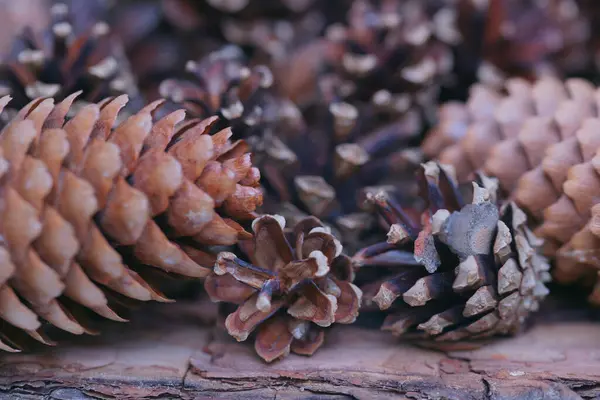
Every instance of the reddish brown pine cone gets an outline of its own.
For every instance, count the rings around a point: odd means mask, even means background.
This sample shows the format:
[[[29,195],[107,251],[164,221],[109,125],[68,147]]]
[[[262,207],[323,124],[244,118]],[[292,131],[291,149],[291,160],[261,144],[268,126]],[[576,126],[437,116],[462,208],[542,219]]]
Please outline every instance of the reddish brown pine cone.
[[[82,91],[77,101],[77,106],[99,101],[109,96],[121,94],[127,94],[132,100],[127,108],[138,109],[143,105],[134,79],[130,72],[128,62],[119,44],[110,34],[110,28],[106,22],[98,22],[82,33],[77,33],[72,25],[68,7],[60,2],[52,6],[52,23],[43,33],[35,34],[32,28],[28,28],[16,39],[11,53],[0,64],[0,94],[13,97],[10,107],[18,111],[32,100],[39,97],[52,97],[59,101],[77,91]]]
[[[276,97],[271,89],[275,80],[269,68],[263,65],[249,67],[242,51],[239,47],[231,45],[210,53],[198,61],[188,61],[184,76],[180,79],[166,79],[160,86],[160,94],[178,107],[185,107],[189,114],[195,117],[205,117],[218,114],[222,119],[222,123],[231,126],[236,138],[247,138],[253,136],[263,136],[265,130],[273,130],[273,124],[289,120],[294,123],[301,119],[300,113],[292,102]]]
[[[497,182],[482,175],[473,184],[472,202],[468,204],[464,202],[452,177],[452,171],[445,166],[430,162],[421,169],[421,193],[427,204],[420,221],[414,220],[399,206],[382,195],[374,196],[373,203],[390,225],[387,241],[364,249],[354,256],[354,263],[361,268],[386,267],[392,271],[393,276],[385,280],[372,299],[383,310],[390,310],[382,328],[395,334],[418,340],[429,339],[435,342],[482,338],[499,334],[510,334],[518,331],[529,313],[538,309],[539,303],[549,292],[544,283],[550,279],[548,262],[535,250],[541,243],[527,228],[525,214],[512,202],[499,207],[496,201]],[[367,300],[371,295],[365,286]]]
[[[36,99],[20,111],[0,134],[0,272],[0,316],[5,323],[0,327],[0,345],[3,350],[16,351],[31,338],[47,343],[40,318],[61,329],[78,335],[88,331],[71,307],[89,309],[106,318],[123,321],[111,306],[113,295],[142,301],[167,300],[144,279],[153,269],[193,277],[206,277],[215,258],[207,246],[232,244],[250,235],[237,223],[255,218],[254,210],[263,200],[258,185],[259,173],[251,164],[247,146],[240,141],[231,144],[229,128],[210,135],[217,118],[184,121],[185,113],[180,109],[155,122],[152,115],[162,102],[154,102],[113,128],[119,112],[128,101],[125,95],[85,106],[65,122],[65,118],[77,97],[75,93],[56,105],[52,99]],[[8,104],[9,96],[0,99],[1,109]],[[124,256],[135,263],[125,266]],[[185,245],[178,245],[185,238]]]
[[[592,28],[586,11],[578,6],[578,0],[521,1],[517,0],[489,0],[481,56],[483,61],[478,72],[479,80],[491,84],[501,84],[506,77],[520,76],[527,78],[534,78],[550,72],[559,76],[572,75],[579,73],[592,66],[593,59],[588,49]]]
[[[205,288],[213,300],[239,304],[237,310],[228,316],[225,323],[226,330],[239,341],[244,341],[255,330],[255,350],[267,363],[283,357],[291,352],[302,355],[312,355],[324,342],[325,328],[335,323],[350,324],[356,319],[361,302],[362,292],[352,283],[353,273],[349,258],[342,254],[342,245],[317,218],[311,217],[302,220],[291,229],[285,229],[285,220],[280,216],[264,215],[253,221],[254,240],[247,254],[250,262],[245,261],[230,253],[221,253],[215,265],[215,274],[206,279]]]
[[[416,1],[392,0],[380,2],[367,0],[354,0],[349,11],[345,25],[333,25],[328,29],[327,38],[331,43],[329,73],[335,80],[336,97],[357,106],[361,103],[368,103],[397,117],[412,109],[421,110],[432,116],[440,85],[453,69],[451,46],[460,42],[462,38],[456,26],[457,10],[452,1],[436,0]]]

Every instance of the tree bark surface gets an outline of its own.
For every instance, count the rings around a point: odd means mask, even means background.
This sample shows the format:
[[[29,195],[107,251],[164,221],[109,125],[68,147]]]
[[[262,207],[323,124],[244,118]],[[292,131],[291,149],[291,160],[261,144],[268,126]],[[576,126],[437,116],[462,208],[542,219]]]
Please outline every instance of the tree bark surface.
[[[497,340],[477,349],[455,346],[435,351],[402,343],[383,332],[350,326],[335,327],[328,332],[325,345],[311,358],[292,355],[281,361],[265,365],[254,353],[252,342],[238,343],[210,324],[216,317],[214,306],[203,303],[189,304],[182,303],[150,307],[136,314],[137,318],[128,324],[105,325],[101,335],[72,338],[53,348],[37,348],[30,353],[0,354],[0,399],[189,399],[212,398],[251,399],[477,399],[503,400],[512,399],[600,399],[600,324],[572,313],[566,319],[557,317],[542,319],[521,336]]]

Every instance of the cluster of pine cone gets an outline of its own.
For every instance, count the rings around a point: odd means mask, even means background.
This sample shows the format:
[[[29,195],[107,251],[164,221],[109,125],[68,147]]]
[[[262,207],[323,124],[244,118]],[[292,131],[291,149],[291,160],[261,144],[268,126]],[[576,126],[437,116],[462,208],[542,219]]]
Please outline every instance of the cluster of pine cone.
[[[25,351],[33,341],[51,344],[55,329],[77,334],[92,333],[95,316],[125,322],[124,310],[137,301],[171,301],[162,291],[164,278],[193,280],[213,301],[222,302],[220,326],[240,342],[252,337],[257,354],[268,363],[292,353],[311,356],[326,340],[326,327],[360,321],[360,313],[383,316],[381,328],[406,340],[432,345],[518,333],[548,294],[548,282],[579,284],[588,290],[591,304],[600,304],[600,92],[591,81],[599,76],[600,35],[592,29],[600,12],[593,0],[518,0],[181,0],[56,2],[41,0],[30,4],[40,18],[4,26],[0,73],[0,350]]]

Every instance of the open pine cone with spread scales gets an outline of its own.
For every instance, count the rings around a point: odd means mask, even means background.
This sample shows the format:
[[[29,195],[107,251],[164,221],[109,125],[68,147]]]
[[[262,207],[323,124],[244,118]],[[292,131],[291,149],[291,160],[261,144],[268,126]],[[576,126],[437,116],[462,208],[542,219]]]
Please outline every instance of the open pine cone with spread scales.
[[[264,130],[272,130],[270,125],[285,120],[290,120],[294,123],[301,119],[300,113],[293,103],[277,97],[271,89],[274,79],[270,69],[263,65],[248,67],[243,51],[238,47],[230,45],[210,53],[198,61],[188,61],[184,77],[177,79],[168,79],[162,82],[159,89],[161,96],[173,102],[172,106],[185,108],[191,116],[203,118],[213,115],[219,115],[227,126],[231,127],[236,138],[248,138],[252,136],[264,136]]]
[[[161,84],[161,94],[172,101],[173,106],[182,105],[194,116],[203,116],[210,113],[219,113],[232,129],[235,138],[245,138],[252,146],[255,164],[260,168],[267,195],[264,211],[283,215],[292,223],[308,215],[314,215],[333,225],[334,219],[343,218],[339,224],[348,234],[361,225],[368,226],[368,217],[358,209],[356,200],[359,190],[366,186],[383,184],[381,177],[393,173],[397,177],[404,169],[412,172],[411,168],[420,161],[417,148],[408,149],[408,142],[418,134],[418,116],[413,112],[394,122],[362,136],[365,125],[362,121],[378,120],[378,115],[366,115],[360,119],[354,106],[337,100],[328,87],[324,88],[324,99],[307,122],[293,102],[275,95],[273,75],[266,66],[247,67],[242,51],[234,46],[227,46],[208,55],[198,62],[187,63],[188,76],[181,79],[168,79]],[[350,242],[344,237],[345,245]]]
[[[112,95],[127,94],[131,100],[127,108],[138,110],[143,105],[134,79],[130,72],[128,62],[119,44],[110,34],[110,27],[104,22],[98,22],[81,34],[75,32],[67,6],[59,2],[52,7],[52,24],[40,34],[35,34],[32,28],[28,28],[16,39],[11,52],[0,64],[0,94],[5,95],[9,94],[13,99],[9,106],[17,111],[37,97],[52,97],[59,101],[77,91],[82,91],[77,101],[78,106],[93,102],[97,102]],[[8,117],[13,114],[5,112]]]
[[[333,25],[328,29],[327,38],[335,48],[330,50],[331,55],[328,70],[323,79],[333,79],[337,97],[358,107],[360,103],[366,103],[390,114],[392,120],[413,108],[423,112],[432,118],[440,86],[452,71],[453,61],[451,46],[461,42],[461,36],[456,26],[457,11],[452,1],[444,0],[411,1],[401,0],[390,0],[381,2],[366,0],[355,0],[350,8],[345,25]]]
[[[325,2],[316,0],[207,0],[162,0],[162,8],[166,19],[179,29],[189,32],[206,32],[216,37],[222,37],[227,42],[246,47],[255,56],[276,60],[285,57],[290,50],[320,34],[326,25],[343,17],[343,11],[351,0],[330,0]]]
[[[512,202],[499,207],[496,201],[497,182],[480,174],[473,184],[473,200],[469,205],[464,202],[452,177],[453,173],[447,166],[429,162],[421,170],[421,194],[428,204],[419,221],[414,220],[399,206],[382,195],[377,195],[370,199],[390,225],[387,241],[364,249],[354,256],[353,261],[360,268],[387,267],[394,276],[386,279],[372,299],[383,310],[390,309],[382,329],[413,339],[430,339],[437,342],[482,338],[498,334],[508,334],[518,331],[529,313],[538,310],[539,302],[549,293],[544,283],[550,279],[548,262],[535,250],[541,243],[527,228],[525,214]],[[365,295],[368,299],[372,294],[365,288]],[[414,253],[414,261],[405,256]]]
[[[73,94],[55,106],[52,99],[37,99],[22,109],[0,133],[0,234],[2,239],[0,245],[0,315],[5,322],[0,329],[0,348],[16,352],[30,337],[47,344],[40,318],[61,329],[76,334],[86,333],[86,327],[69,305],[84,307],[104,317],[117,321],[124,321],[111,307],[112,293],[140,301],[167,300],[143,278],[154,269],[197,278],[207,276],[216,258],[207,246],[235,244],[239,239],[251,236],[237,223],[255,218],[254,210],[261,203],[262,195],[258,187],[259,173],[251,164],[247,146],[242,141],[230,142],[231,130],[225,129],[210,135],[217,118],[184,121],[184,110],[176,111],[155,122],[152,116],[162,101],[151,103],[113,129],[118,113],[128,102],[125,95],[85,106],[66,122],[65,118],[78,94]],[[0,108],[6,107],[10,97],[0,99]],[[125,265],[124,257],[136,264]]]
[[[349,258],[342,254],[342,245],[317,218],[310,217],[298,222],[292,229],[285,229],[285,220],[280,216],[263,215],[253,222],[254,239],[247,252],[250,262],[245,261],[230,253],[221,253],[214,268],[215,274],[206,279],[205,288],[213,300],[239,304],[238,309],[227,317],[225,326],[230,335],[240,341],[246,340],[251,333],[256,330],[255,349],[258,355],[268,362],[284,357],[290,352],[302,355],[312,355],[324,342],[325,328],[335,323],[350,324],[356,319],[361,302],[362,291],[352,283],[353,271]]]

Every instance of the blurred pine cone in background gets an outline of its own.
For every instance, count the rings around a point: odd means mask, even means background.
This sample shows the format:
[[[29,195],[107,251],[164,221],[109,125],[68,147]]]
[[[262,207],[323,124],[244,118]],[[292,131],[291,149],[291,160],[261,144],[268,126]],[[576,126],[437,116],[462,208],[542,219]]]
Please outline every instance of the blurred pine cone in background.
[[[230,1],[208,0],[141,0],[115,3],[111,8],[111,20],[115,30],[125,43],[141,88],[151,99],[157,97],[157,88],[162,80],[177,75],[188,60],[196,60],[226,44],[235,44],[243,48],[246,55],[257,62],[275,64],[286,59],[296,48],[320,35],[329,23],[340,20],[350,0],[330,0],[326,1],[304,0],[238,0]]]
[[[329,26],[325,36],[293,54],[285,69],[278,65],[275,86],[297,102],[303,113],[307,127],[305,134],[287,143],[298,159],[298,176],[271,180],[288,181],[288,190],[279,193],[279,198],[303,212],[318,216],[341,230],[344,244],[353,249],[358,237],[373,224],[360,208],[365,190],[370,191],[370,186],[387,186],[388,190],[409,198],[413,197],[413,173],[421,158],[417,147],[423,128],[434,110],[440,87],[452,70],[452,45],[460,42],[461,36],[455,29],[456,11],[452,1],[369,1],[355,0],[351,5],[343,22]]]
[[[4,0],[0,0],[0,7],[2,11],[3,20],[0,29],[0,56],[5,54],[10,51],[15,37],[22,32],[23,29],[28,26],[33,27],[42,27],[47,25],[49,20],[48,10],[50,6],[50,2],[45,0],[26,0],[20,1]]]
[[[11,52],[5,56],[0,64],[0,91],[4,94],[10,94],[13,100],[9,106],[17,110],[23,107],[32,100],[39,97],[51,97],[60,100],[77,91],[82,91],[77,102],[77,106],[99,101],[111,95],[126,94],[130,97],[129,110],[139,110],[143,104],[124,52],[118,41],[110,35],[110,27],[106,22],[89,21],[85,24],[72,24],[78,14],[70,12],[69,8],[63,3],[55,3],[51,10],[52,23],[42,31],[35,31],[33,26],[26,28],[14,41]]]
[[[483,46],[481,50],[482,61],[478,73],[479,81],[493,85],[502,85],[504,79],[517,76],[534,79],[544,74],[550,74],[561,77],[579,75],[588,71],[593,65],[592,53],[588,52],[591,35],[591,23],[585,9],[581,8],[576,0],[489,0]]]
[[[381,285],[377,281],[363,286],[366,304],[373,300],[383,310],[390,310],[382,329],[413,339],[428,339],[438,342],[481,338],[501,334],[511,334],[519,331],[529,313],[538,310],[539,302],[549,293],[544,283],[550,279],[548,262],[536,251],[541,243],[527,228],[525,214],[513,203],[499,204],[496,197],[497,182],[482,175],[473,182],[472,201],[465,202],[452,176],[452,171],[445,166],[428,161],[420,170],[421,194],[425,201],[426,206],[419,220],[411,217],[402,207],[389,200],[383,193],[372,196],[371,201],[389,225],[387,240],[359,251],[352,259],[360,274],[364,270],[380,269],[388,274]]]

